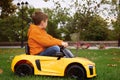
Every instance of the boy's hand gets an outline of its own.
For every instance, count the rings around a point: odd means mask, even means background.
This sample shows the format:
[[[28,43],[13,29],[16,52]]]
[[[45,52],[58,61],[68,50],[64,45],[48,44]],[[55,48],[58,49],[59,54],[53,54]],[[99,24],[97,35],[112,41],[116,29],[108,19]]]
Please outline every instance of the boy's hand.
[[[68,45],[68,43],[66,42],[62,42],[62,46],[67,47]]]

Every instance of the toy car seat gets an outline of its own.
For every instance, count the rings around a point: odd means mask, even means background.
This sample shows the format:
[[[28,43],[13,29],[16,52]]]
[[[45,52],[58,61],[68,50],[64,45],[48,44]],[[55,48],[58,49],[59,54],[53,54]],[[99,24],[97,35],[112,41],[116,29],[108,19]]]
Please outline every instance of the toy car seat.
[[[25,47],[25,53],[28,55],[30,55],[30,48],[28,44],[26,44]]]

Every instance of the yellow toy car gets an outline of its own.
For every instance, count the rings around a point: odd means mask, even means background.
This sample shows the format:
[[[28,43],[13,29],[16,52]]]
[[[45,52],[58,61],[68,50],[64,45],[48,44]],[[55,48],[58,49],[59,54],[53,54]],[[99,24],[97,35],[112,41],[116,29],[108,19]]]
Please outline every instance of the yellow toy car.
[[[43,56],[33,55],[29,55],[29,51],[27,48],[27,54],[23,54],[15,56],[12,61],[11,68],[14,73],[20,76],[33,75],[40,75],[57,76],[65,76],[78,79],[79,80],[85,80],[85,78],[91,78],[96,76],[96,72],[95,63],[94,63],[91,61],[85,58],[79,57],[74,57],[74,55],[70,52],[71,51],[65,48],[61,48],[61,52],[57,53],[55,54],[57,55],[51,56]]]

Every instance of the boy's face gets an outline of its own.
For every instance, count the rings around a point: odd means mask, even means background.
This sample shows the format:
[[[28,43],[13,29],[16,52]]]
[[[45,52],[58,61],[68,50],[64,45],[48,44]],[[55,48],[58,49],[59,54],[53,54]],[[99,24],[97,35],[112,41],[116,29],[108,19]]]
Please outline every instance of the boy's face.
[[[46,29],[48,21],[48,19],[44,20],[46,21],[42,21],[43,28]]]

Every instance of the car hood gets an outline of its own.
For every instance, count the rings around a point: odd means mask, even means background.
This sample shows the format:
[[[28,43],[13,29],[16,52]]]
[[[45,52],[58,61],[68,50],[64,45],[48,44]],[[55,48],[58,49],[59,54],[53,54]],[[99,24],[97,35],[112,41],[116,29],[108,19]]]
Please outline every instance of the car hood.
[[[76,57],[72,59],[74,62],[78,62],[83,64],[84,65],[89,65],[87,64],[91,65],[95,65],[95,63],[90,60],[86,58],[80,57]]]

